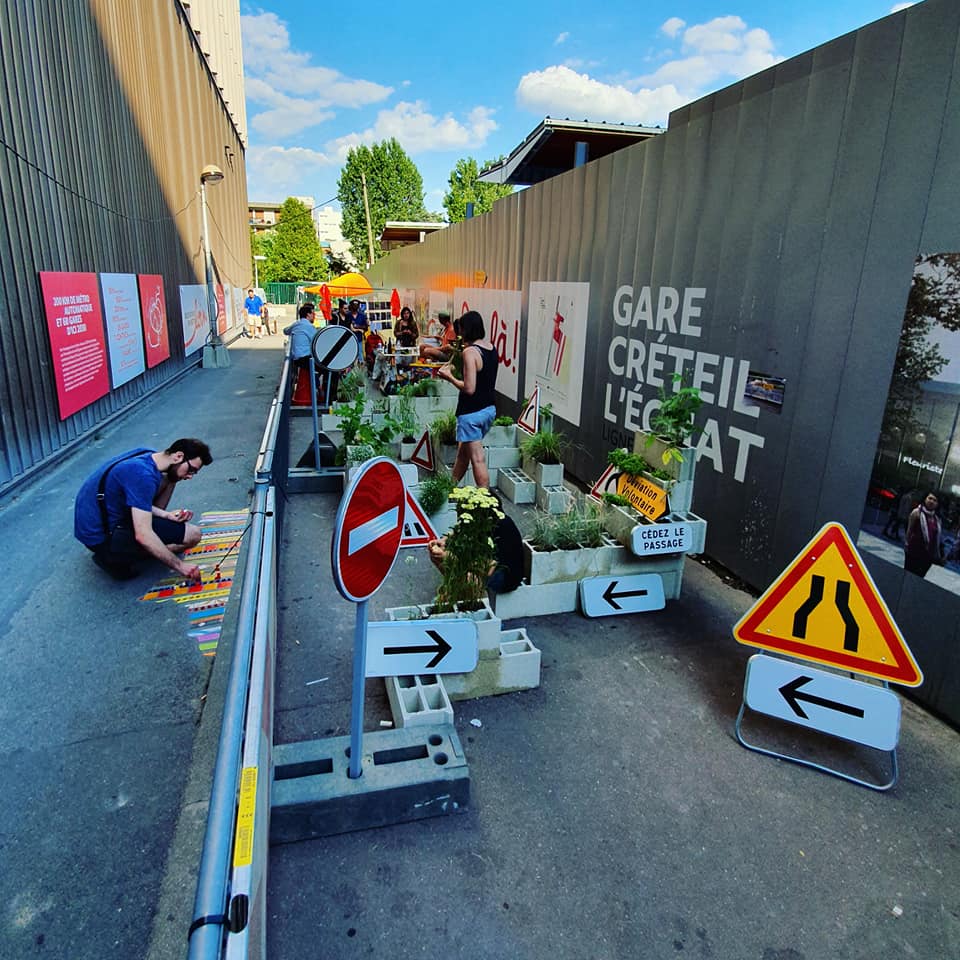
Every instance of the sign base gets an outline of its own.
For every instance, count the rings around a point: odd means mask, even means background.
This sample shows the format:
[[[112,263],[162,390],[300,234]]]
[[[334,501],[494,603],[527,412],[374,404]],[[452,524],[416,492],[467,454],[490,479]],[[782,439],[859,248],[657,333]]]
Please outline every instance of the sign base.
[[[354,780],[348,777],[349,736],[279,745],[273,748],[274,776],[271,799],[270,844],[286,843],[466,811],[469,802],[470,782],[467,762],[458,736],[452,725],[437,725],[364,733],[362,775]]]
[[[224,344],[209,344],[204,346],[202,356],[202,368],[206,369],[219,368],[227,368],[231,366],[231,362],[228,349]]]

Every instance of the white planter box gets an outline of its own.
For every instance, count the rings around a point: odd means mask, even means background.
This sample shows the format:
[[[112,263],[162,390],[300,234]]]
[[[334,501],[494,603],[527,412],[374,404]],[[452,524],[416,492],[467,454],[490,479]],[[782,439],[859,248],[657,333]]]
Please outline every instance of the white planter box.
[[[631,507],[606,503],[602,503],[601,516],[604,528],[612,538],[629,548],[632,543],[632,532],[634,528],[644,522],[642,515]]]
[[[528,584],[534,585],[549,584],[568,581],[578,581],[583,578],[597,576],[609,572],[612,556],[616,553],[615,549],[607,545],[599,547],[582,547],[577,549],[544,551],[537,548],[527,540],[523,540],[525,578]]]
[[[683,459],[680,463],[672,458],[665,464],[662,458],[663,453],[668,447],[666,441],[654,436],[648,447],[647,438],[651,435],[643,431],[636,431],[634,439],[634,447],[633,452],[643,457],[652,467],[665,470],[678,480],[690,481],[694,479],[696,464],[696,448],[687,444],[679,448]]]
[[[536,688],[540,682],[541,653],[530,641],[524,628],[503,632],[501,641],[492,656],[480,659],[475,669],[471,673],[443,675],[442,683],[451,701],[456,701],[503,694]]]
[[[484,445],[492,448],[505,447],[509,448],[517,446],[516,441],[516,424],[508,425],[495,425],[491,427],[484,438]]]
[[[498,488],[513,504],[531,504],[535,502],[536,494],[536,486],[533,480],[520,470],[504,468],[499,471]]]
[[[498,649],[501,638],[501,619],[494,611],[488,600],[484,600],[482,609],[473,611],[433,614],[431,604],[412,605],[400,607],[386,608],[386,618],[391,621],[399,621],[425,619],[445,619],[469,617],[477,623],[478,648],[482,656]]]
[[[494,595],[492,601],[493,610],[504,620],[572,612],[578,609],[578,581],[564,581],[556,583],[532,585],[524,583],[515,590],[508,593]]]

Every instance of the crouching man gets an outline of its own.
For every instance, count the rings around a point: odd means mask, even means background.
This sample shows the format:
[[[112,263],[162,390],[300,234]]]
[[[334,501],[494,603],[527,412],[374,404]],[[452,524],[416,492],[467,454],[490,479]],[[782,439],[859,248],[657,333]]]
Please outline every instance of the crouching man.
[[[199,566],[184,561],[177,555],[200,542],[202,530],[191,522],[194,513],[186,508],[168,512],[167,508],[177,483],[191,478],[212,461],[208,446],[197,438],[176,439],[164,452],[141,448],[126,452],[102,465],[83,482],[75,501],[75,537],[92,552],[94,562],[115,579],[125,580],[137,575],[136,561],[153,557],[175,572],[194,582],[201,580]]]

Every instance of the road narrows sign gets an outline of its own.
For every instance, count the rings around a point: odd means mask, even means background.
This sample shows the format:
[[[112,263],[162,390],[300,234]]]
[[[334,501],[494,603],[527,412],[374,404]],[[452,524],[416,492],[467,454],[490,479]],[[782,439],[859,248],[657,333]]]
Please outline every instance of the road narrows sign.
[[[924,680],[921,672],[845,529],[838,523],[827,523],[814,537],[734,627],[733,634],[738,642],[909,686],[917,686]]]
[[[400,549],[406,505],[406,491],[401,473],[395,463],[386,457],[379,457],[366,462],[357,472],[342,499],[336,519],[331,549],[332,570],[336,586],[343,597],[359,604],[377,591],[392,568]]]

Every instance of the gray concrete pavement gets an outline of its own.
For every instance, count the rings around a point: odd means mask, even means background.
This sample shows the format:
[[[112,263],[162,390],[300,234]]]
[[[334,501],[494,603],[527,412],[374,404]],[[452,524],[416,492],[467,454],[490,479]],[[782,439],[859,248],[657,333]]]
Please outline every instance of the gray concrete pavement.
[[[5,588],[0,595],[0,648],[3,652],[0,709],[0,753],[4,788],[0,793],[0,952],[4,960],[39,957],[76,960],[145,958],[155,942],[154,956],[183,957],[196,877],[196,860],[210,781],[198,774],[192,796],[185,793],[191,763],[208,772],[217,740],[206,738],[203,757],[195,751],[213,661],[201,657],[187,633],[186,610],[167,604],[137,602],[137,597],[165,574],[165,567],[151,564],[136,580],[117,584],[95,567],[88,552],[72,536],[72,499],[84,477],[110,455],[138,445],[162,447],[178,436],[199,436],[210,442],[215,462],[175,495],[174,503],[199,511],[240,509],[248,505],[255,460],[269,404],[278,383],[282,336],[256,341],[239,340],[232,348],[229,370],[195,370],[102,431],[90,443],[0,505],[5,554]],[[177,823],[189,822],[177,857],[170,856]],[[180,879],[166,890],[164,914],[157,913],[166,872]],[[208,719],[218,729],[219,715]]]

